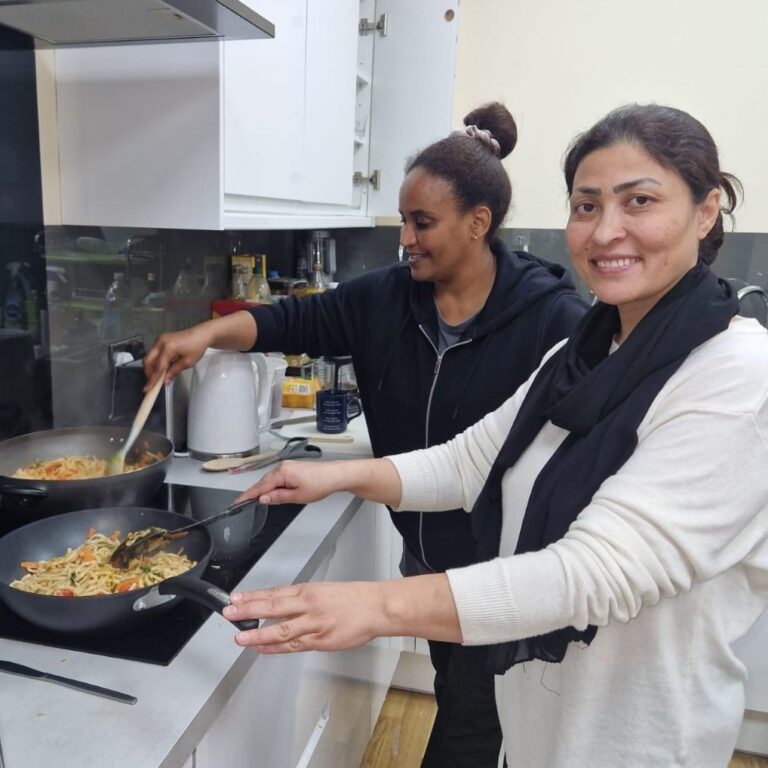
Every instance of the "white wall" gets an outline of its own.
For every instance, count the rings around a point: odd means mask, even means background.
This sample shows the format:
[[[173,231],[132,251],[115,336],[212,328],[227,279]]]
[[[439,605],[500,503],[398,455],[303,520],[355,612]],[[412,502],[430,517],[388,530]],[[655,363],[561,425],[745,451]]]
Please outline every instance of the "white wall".
[[[506,225],[525,228],[562,228],[566,221],[565,190],[561,169],[563,154],[570,139],[609,110],[626,102],[662,102],[690,112],[708,127],[720,149],[722,168],[739,176],[745,187],[745,204],[736,211],[736,232],[768,232],[768,1],[759,0],[645,0],[641,3],[613,0],[462,0],[454,104],[455,125],[473,107],[487,100],[503,100],[518,121],[519,145],[505,163],[513,181],[513,209]]]

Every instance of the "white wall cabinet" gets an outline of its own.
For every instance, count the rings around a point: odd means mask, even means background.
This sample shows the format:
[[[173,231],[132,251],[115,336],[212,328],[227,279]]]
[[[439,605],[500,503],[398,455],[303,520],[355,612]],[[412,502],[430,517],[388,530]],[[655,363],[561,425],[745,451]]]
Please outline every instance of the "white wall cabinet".
[[[371,225],[374,216],[397,216],[397,195],[405,159],[417,149],[449,132],[457,26],[457,0],[439,3],[434,0],[259,0],[259,11],[276,24],[275,40],[169,44],[56,50],[54,60],[61,220],[63,224],[204,229],[291,228]],[[360,32],[360,17],[374,21],[386,14],[386,31]],[[377,170],[378,190],[366,181]]]
[[[434,0],[375,0],[376,19],[385,14],[387,21],[387,33],[384,37],[377,33],[374,46],[374,64],[370,120],[371,130],[368,175],[379,169],[378,189],[369,187],[367,212],[376,217],[398,217],[398,194],[407,159],[429,144],[446,136],[452,128],[452,111],[455,63],[459,17],[459,0],[438,1]]]

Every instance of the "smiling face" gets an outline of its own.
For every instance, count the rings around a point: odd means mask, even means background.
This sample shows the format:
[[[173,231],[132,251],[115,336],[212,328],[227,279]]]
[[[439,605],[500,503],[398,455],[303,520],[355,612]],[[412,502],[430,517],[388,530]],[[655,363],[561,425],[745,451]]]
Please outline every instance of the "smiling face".
[[[625,338],[649,310],[697,263],[699,243],[713,226],[719,211],[720,192],[712,189],[701,203],[696,204],[687,185],[677,173],[661,165],[643,149],[633,144],[618,143],[594,151],[584,157],[574,175],[566,237],[573,268],[601,302],[618,306],[621,322],[621,339]]]
[[[468,267],[470,260],[468,256],[481,240],[484,230],[482,223],[478,224],[476,211],[461,212],[457,207],[452,187],[448,181],[430,174],[420,167],[416,167],[407,174],[400,189],[399,206],[402,219],[400,244],[405,248],[413,279],[419,281],[450,282]]]

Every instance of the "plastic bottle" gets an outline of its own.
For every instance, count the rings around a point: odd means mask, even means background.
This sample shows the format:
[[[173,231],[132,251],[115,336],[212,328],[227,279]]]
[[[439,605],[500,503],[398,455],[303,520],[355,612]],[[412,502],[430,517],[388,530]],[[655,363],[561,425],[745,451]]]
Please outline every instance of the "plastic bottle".
[[[210,255],[204,258],[203,263],[203,273],[204,277],[201,292],[204,297],[212,301],[224,298],[227,294],[227,283],[225,261],[221,255],[213,251]]]
[[[251,276],[251,272],[248,268],[248,263],[250,260],[245,251],[245,247],[243,237],[234,233],[230,238],[229,250],[230,258],[231,280],[231,295],[233,299],[245,300],[247,286]]]
[[[20,272],[21,263],[17,262],[10,262],[7,267],[11,273],[10,282],[4,298],[3,311],[4,325],[6,328],[25,329],[27,324],[26,305],[26,293]]]
[[[113,281],[106,294],[104,311],[101,329],[103,340],[119,338],[123,331],[126,319],[125,315],[130,307],[131,289],[126,281],[124,273],[116,272],[113,276]]]
[[[177,276],[173,289],[173,296],[179,298],[193,296],[198,294],[197,286],[195,277],[192,272],[191,258],[186,258],[182,269]]]

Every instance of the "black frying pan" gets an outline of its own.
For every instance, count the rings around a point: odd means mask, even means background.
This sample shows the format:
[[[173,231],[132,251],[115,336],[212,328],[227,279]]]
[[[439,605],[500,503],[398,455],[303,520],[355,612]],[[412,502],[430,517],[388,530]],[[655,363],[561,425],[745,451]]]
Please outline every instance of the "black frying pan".
[[[135,471],[118,475],[79,480],[29,480],[11,477],[15,471],[33,461],[57,458],[68,455],[93,455],[107,460],[120,449],[129,433],[129,429],[118,427],[78,427],[35,432],[0,442],[0,495],[2,499],[3,512],[9,511],[21,521],[32,521],[51,515],[69,511],[112,506],[140,506],[149,502],[162,484],[172,460],[173,445],[165,436],[145,430],[141,432],[129,454],[128,461],[135,460],[147,450],[160,455],[161,460]]]
[[[161,615],[176,605],[180,596],[188,597],[219,613],[230,602],[227,593],[201,579],[213,550],[211,535],[203,528],[193,530],[169,547],[170,552],[179,548],[197,564],[183,575],[166,580],[155,586],[114,595],[81,597],[62,597],[33,594],[12,588],[9,583],[27,573],[20,566],[21,561],[40,561],[63,555],[68,548],[75,548],[84,542],[87,530],[92,527],[98,532],[109,535],[117,528],[124,537],[130,531],[156,526],[172,530],[191,523],[188,517],[163,510],[144,508],[107,508],[85,510],[49,517],[26,525],[0,537],[0,599],[15,613],[39,627],[62,633],[111,633],[136,626]],[[239,628],[248,629],[259,626],[257,620],[236,623]]]

